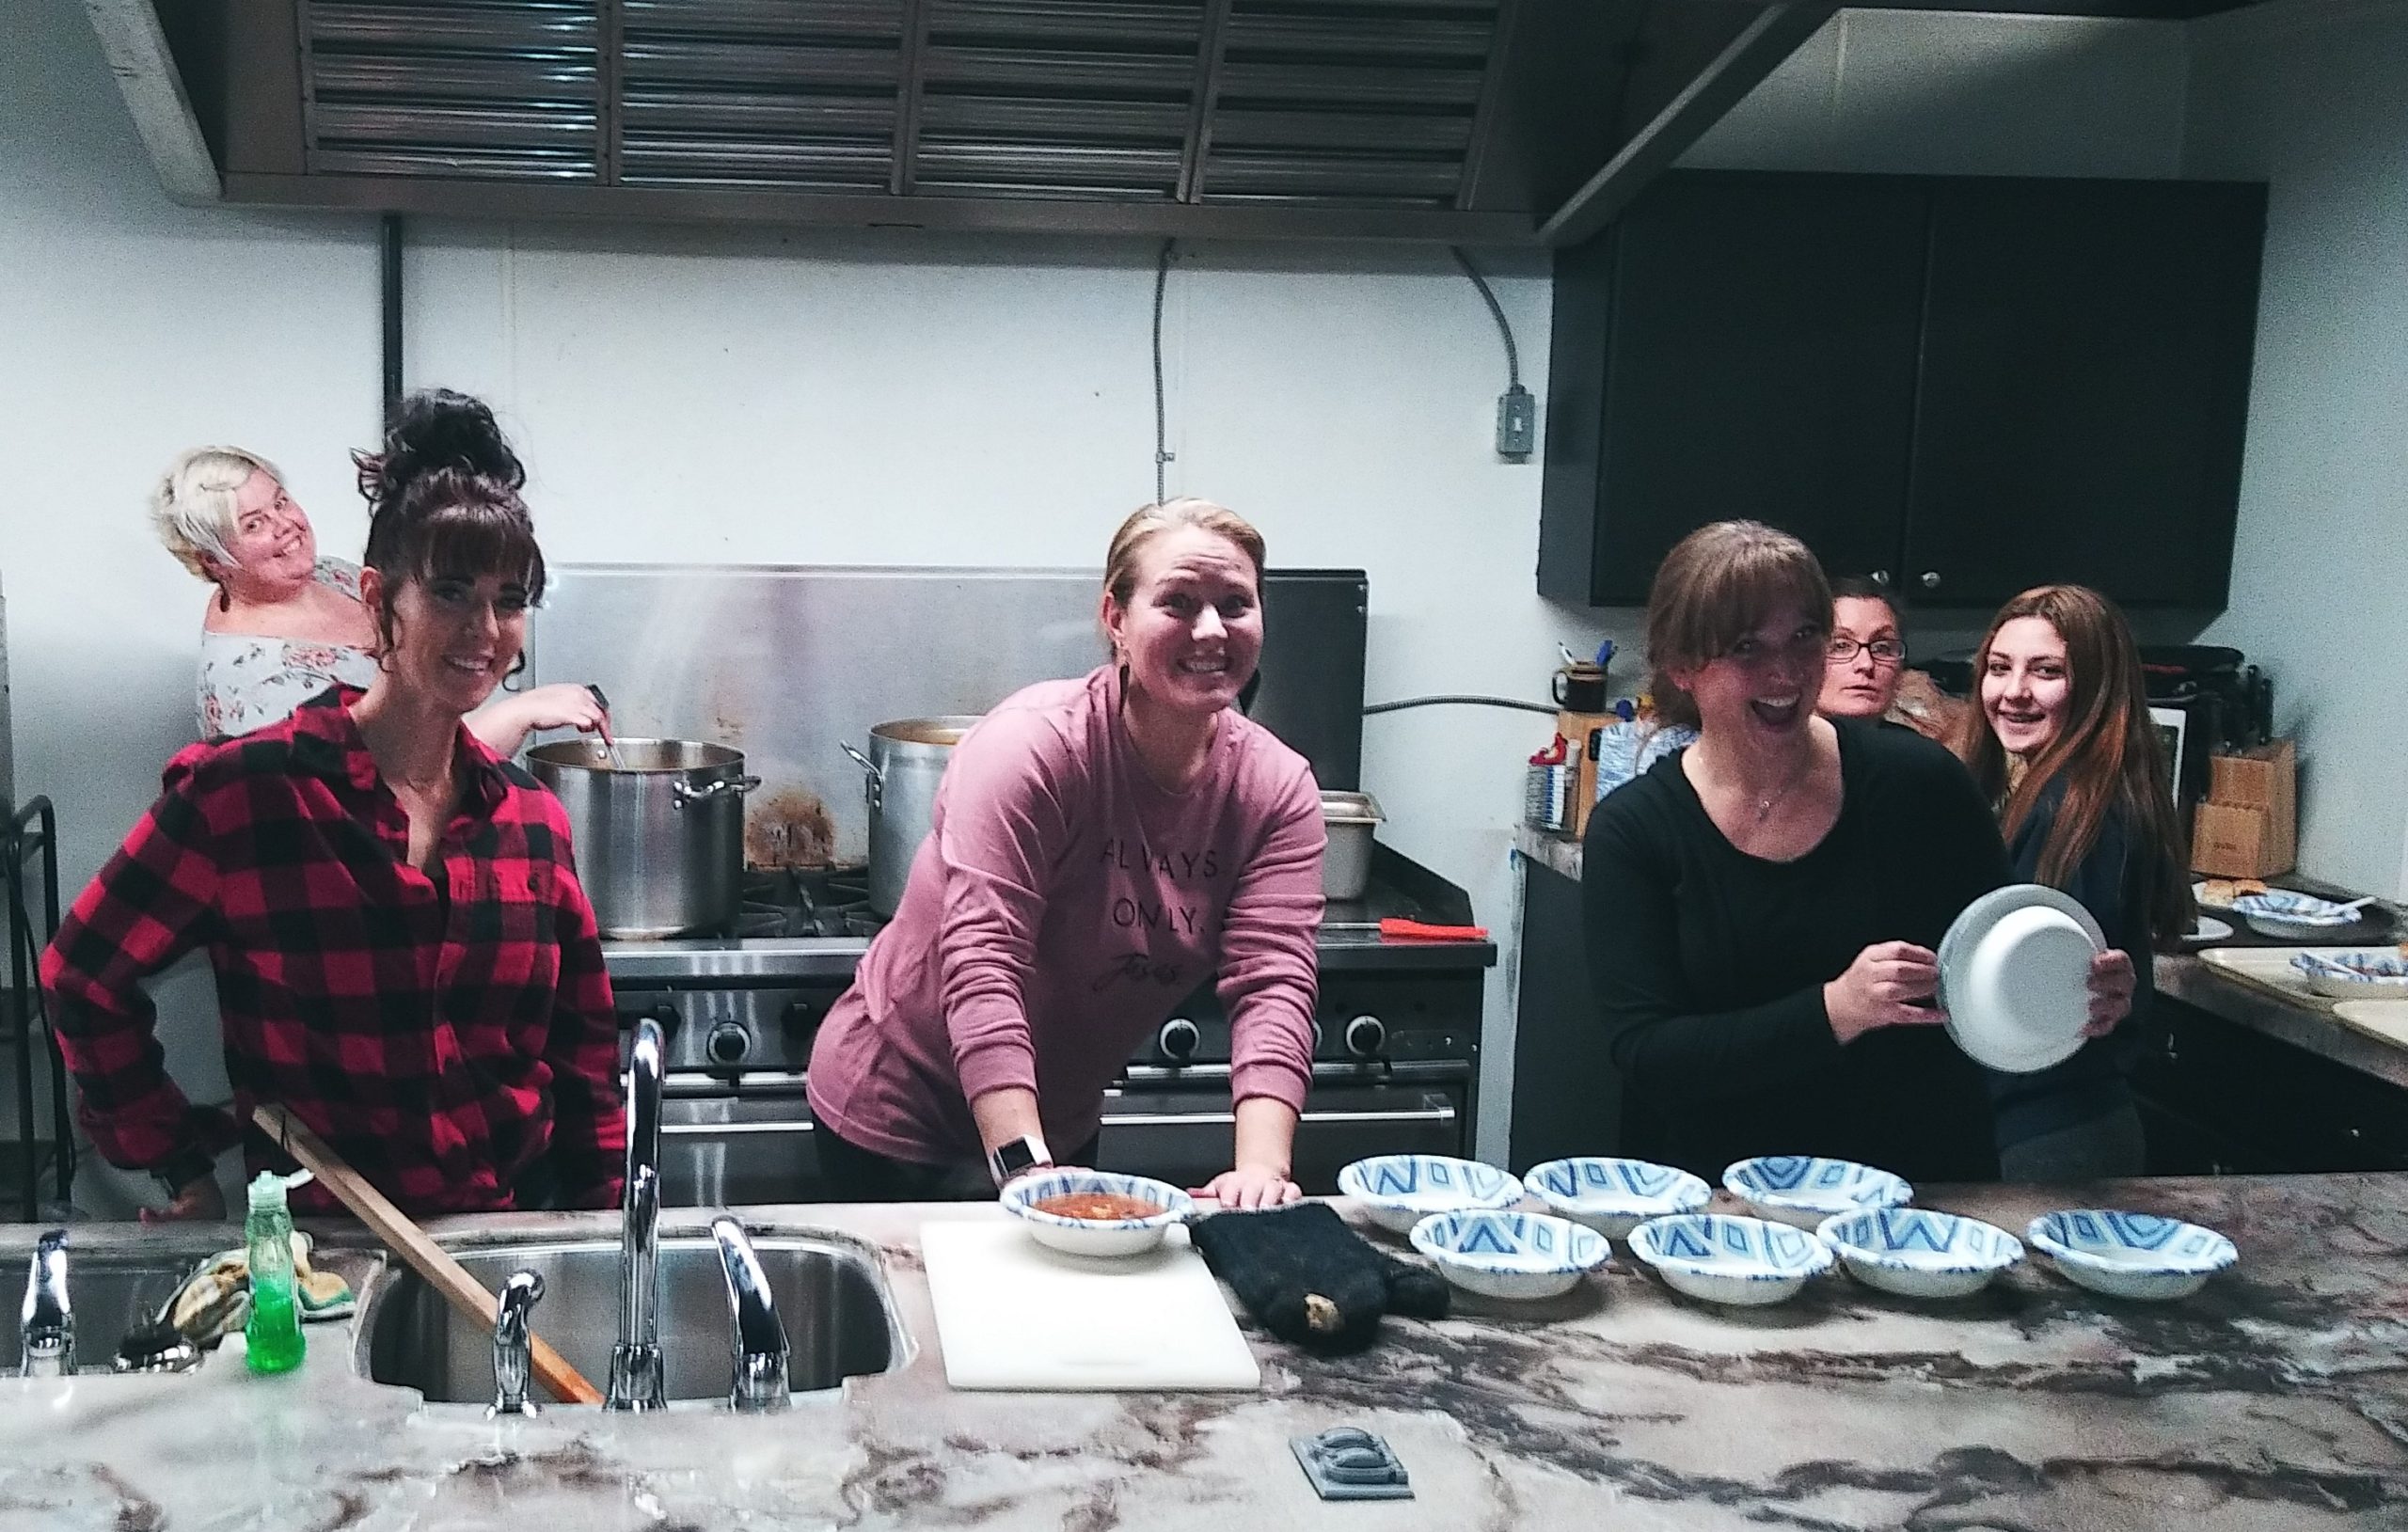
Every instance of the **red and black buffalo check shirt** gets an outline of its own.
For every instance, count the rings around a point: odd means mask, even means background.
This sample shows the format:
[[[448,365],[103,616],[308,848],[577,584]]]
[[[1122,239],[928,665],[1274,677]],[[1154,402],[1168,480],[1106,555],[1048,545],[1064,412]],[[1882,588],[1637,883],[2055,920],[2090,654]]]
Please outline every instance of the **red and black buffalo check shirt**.
[[[198,946],[208,949],[216,977],[227,1066],[241,1121],[258,1101],[282,1103],[404,1209],[415,1215],[511,1208],[516,1176],[546,1153],[566,1206],[606,1206],[617,1198],[625,1155],[615,1018],[593,910],[574,871],[565,813],[549,791],[460,730],[456,771],[463,801],[425,875],[407,864],[407,815],[380,776],[347,707],[362,694],[342,687],[300,707],[289,720],[238,739],[193,745],[169,763],[161,797],[75,903],[41,962],[62,1050],[80,1089],[80,1119],[104,1159],[126,1168],[167,1167],[229,1145],[236,1130],[220,1113],[196,1109],[165,1072],[152,1005],[137,983]],[[312,1185],[294,1192],[296,1209],[332,1210],[333,1198]],[[249,1133],[255,1171],[264,1139]]]

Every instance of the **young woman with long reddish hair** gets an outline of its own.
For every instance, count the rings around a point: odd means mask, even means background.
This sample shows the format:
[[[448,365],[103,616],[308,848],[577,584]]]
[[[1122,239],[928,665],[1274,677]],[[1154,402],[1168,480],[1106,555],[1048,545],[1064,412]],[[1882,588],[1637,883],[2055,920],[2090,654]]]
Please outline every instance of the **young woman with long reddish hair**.
[[[1959,750],[1986,797],[1997,807],[2016,878],[2063,889],[2093,912],[2113,947],[2130,956],[2137,983],[2130,1018],[2093,1033],[2074,1057],[2037,1074],[1990,1077],[2003,1174],[2010,1180],[2065,1180],[2142,1173],[2147,1146],[2126,1076],[2139,1043],[2141,1017],[2153,992],[2150,955],[2191,930],[2195,919],[2182,836],[2158,737],[2148,716],[2139,654],[2124,617],[2110,600],[2084,586],[2048,585],[2024,592],[2000,608],[1975,655],[1978,705],[1969,719]]]

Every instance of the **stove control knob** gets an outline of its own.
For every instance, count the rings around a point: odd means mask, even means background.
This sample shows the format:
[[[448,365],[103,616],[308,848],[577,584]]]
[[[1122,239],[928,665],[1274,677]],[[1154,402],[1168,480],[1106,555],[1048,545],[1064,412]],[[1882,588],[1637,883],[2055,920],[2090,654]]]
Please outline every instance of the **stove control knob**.
[[[783,1027],[790,1032],[807,1031],[816,1026],[821,1019],[822,1011],[820,1006],[809,1000],[798,998],[790,1001],[783,1010],[781,1019]]]
[[[1387,1040],[1385,1024],[1375,1016],[1363,1015],[1353,1018],[1346,1025],[1344,1040],[1348,1052],[1357,1058],[1368,1059],[1376,1058],[1383,1050]]]
[[[651,1006],[645,1013],[661,1027],[665,1035],[673,1035],[683,1021],[682,1014],[674,1004],[664,1002]]]
[[[741,1063],[751,1051],[751,1036],[744,1027],[734,1022],[722,1021],[712,1028],[705,1041],[705,1050],[710,1061],[717,1065],[730,1066]]]
[[[1164,1024],[1158,1033],[1157,1047],[1162,1056],[1175,1063],[1183,1064],[1192,1061],[1200,1046],[1200,1031],[1193,1020],[1183,1018],[1174,1018]]]

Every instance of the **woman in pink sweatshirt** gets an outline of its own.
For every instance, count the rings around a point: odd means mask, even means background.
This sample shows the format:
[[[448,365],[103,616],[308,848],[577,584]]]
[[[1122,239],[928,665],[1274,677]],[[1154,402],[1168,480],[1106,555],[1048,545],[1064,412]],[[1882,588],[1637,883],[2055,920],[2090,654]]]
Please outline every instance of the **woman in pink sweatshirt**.
[[[1104,1093],[1137,1043],[1211,972],[1232,1027],[1233,1165],[1199,1191],[1233,1207],[1275,1206],[1300,1195],[1291,1177],[1291,1139],[1309,1079],[1323,833],[1317,784],[1305,759],[1231,707],[1261,654],[1263,540],[1241,516],[1205,500],[1183,498],[1139,510],[1111,542],[1100,610],[1114,658],[1083,678],[1033,685],[998,704],[957,746],[894,921],[879,933],[816,1037],[808,1075],[822,1169],[835,1195],[878,1201],[985,1194],[1028,1167],[1093,1163]]]

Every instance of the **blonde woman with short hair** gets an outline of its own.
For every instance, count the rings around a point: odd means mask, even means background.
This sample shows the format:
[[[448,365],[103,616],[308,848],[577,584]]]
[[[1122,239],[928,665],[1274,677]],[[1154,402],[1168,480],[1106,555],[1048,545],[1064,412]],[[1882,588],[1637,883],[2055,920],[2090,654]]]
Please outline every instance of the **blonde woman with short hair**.
[[[282,473],[264,457],[234,446],[205,446],[181,453],[153,488],[150,510],[153,526],[166,547],[194,576],[216,587],[203,616],[197,695],[197,723],[202,739],[242,736],[289,717],[296,707],[338,685],[365,689],[379,674],[376,625],[361,599],[358,564],[320,556],[309,517],[286,488]],[[592,732],[608,723],[600,705],[583,686],[559,684],[503,695],[469,719],[469,729],[500,755],[514,754],[533,729],[568,727]]]

